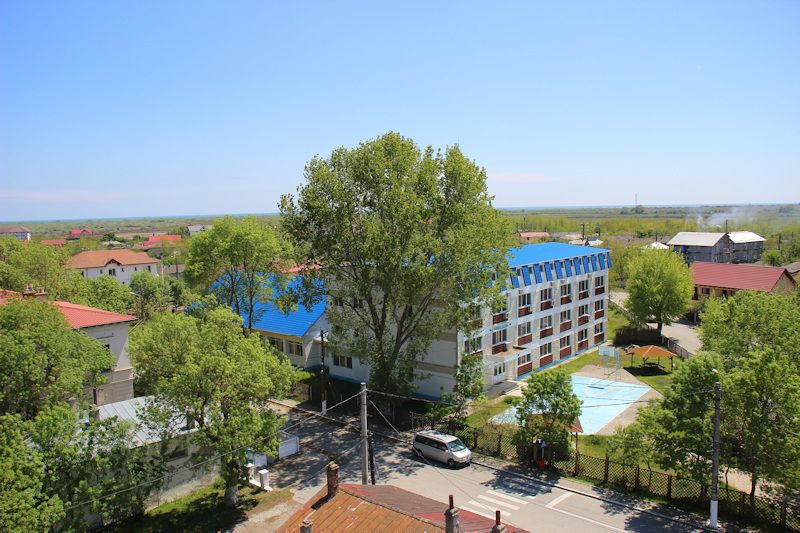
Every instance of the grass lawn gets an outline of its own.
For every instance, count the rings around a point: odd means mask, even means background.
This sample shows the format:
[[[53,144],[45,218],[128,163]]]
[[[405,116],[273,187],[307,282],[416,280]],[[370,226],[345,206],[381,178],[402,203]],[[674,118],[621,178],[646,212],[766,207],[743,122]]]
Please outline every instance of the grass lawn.
[[[157,532],[172,533],[176,531],[200,532],[213,532],[229,529],[246,518],[248,512],[256,508],[268,508],[287,501],[293,496],[290,490],[280,489],[269,492],[263,492],[253,487],[245,487],[239,490],[239,506],[233,510],[223,506],[223,490],[218,484],[213,486],[200,489],[186,496],[147,511],[143,516],[135,517],[106,528],[107,531],[120,532]]]
[[[469,427],[480,429],[488,424],[490,418],[505,411],[521,399],[517,397],[508,396],[499,398],[483,400],[476,405],[475,410],[467,417],[466,422]]]

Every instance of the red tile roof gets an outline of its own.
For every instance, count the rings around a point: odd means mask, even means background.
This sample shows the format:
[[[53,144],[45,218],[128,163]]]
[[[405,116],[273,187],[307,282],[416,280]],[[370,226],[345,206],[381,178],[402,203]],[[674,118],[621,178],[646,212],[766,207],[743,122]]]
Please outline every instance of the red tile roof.
[[[82,328],[116,323],[129,322],[137,319],[134,316],[116,313],[63,301],[54,301],[50,303],[58,308],[67,321],[72,328]],[[22,294],[15,291],[0,289],[0,305],[6,304],[13,299],[18,299],[22,298]]]
[[[152,258],[144,253],[121,249],[119,250],[97,250],[85,251],[77,254],[71,258],[68,264],[69,267],[78,269],[87,268],[96,268],[103,267],[111,262],[115,262],[120,265],[157,264],[158,260]]]
[[[66,239],[44,239],[39,242],[42,244],[52,246],[62,246],[66,245]]]
[[[691,267],[694,285],[740,290],[750,290],[771,292],[781,277],[788,274],[785,268],[748,264],[738,264],[694,262]]]
[[[92,235],[94,230],[86,228],[82,228],[84,229],[75,229],[69,230],[69,235],[73,236],[74,235],[80,235],[86,233],[84,234]]]
[[[391,485],[366,485],[340,484],[338,494],[328,501],[325,496],[327,489],[323,488],[305,507],[294,514],[277,532],[292,533],[297,532],[304,519],[308,518],[313,525],[313,530],[329,533],[359,531],[384,531],[389,524],[392,532],[444,532],[444,513],[448,505]],[[490,532],[495,521],[460,508],[459,513],[460,530],[465,533],[472,532]],[[507,525],[507,533],[527,533],[523,530]]]

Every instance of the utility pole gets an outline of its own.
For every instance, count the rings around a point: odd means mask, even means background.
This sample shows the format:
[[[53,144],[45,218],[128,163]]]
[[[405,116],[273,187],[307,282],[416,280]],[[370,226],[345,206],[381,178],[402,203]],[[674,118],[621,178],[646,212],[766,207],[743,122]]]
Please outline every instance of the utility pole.
[[[322,416],[326,415],[327,409],[327,392],[328,370],[325,363],[325,331],[320,329],[321,343],[321,366],[320,375],[322,387],[321,400],[321,406]]]
[[[368,472],[369,468],[368,453],[368,438],[367,415],[367,388],[366,383],[362,382],[361,385],[360,395],[361,419],[361,439],[362,485],[368,485]]]
[[[582,240],[585,240],[585,223],[583,223],[581,224],[582,232]]]
[[[712,529],[717,529],[718,525],[718,508],[719,486],[720,434],[720,413],[721,391],[721,383],[716,381],[714,389],[714,401],[715,409],[714,418],[713,441],[712,477],[710,511],[710,519],[709,524]]]

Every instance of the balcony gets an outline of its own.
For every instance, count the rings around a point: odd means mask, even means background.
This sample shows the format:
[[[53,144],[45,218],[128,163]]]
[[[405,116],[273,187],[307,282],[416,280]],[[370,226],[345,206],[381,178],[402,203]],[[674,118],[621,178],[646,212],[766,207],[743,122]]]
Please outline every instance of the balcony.
[[[507,343],[499,343],[501,344],[494,345],[492,348],[492,355],[493,355],[506,351],[507,347]]]
[[[572,354],[571,347],[565,347],[560,350],[559,354],[559,358],[562,359],[571,355]]]
[[[578,351],[580,351],[584,350],[588,348],[588,340],[584,340],[586,341],[580,341],[578,344]]]
[[[558,331],[563,332],[568,330],[572,328],[572,323],[571,321],[567,321],[560,324],[560,330]]]
[[[561,305],[569,304],[572,301],[571,296],[563,296],[560,301]]]
[[[541,329],[539,333],[540,338],[545,338],[551,336],[553,333],[553,328],[551,327],[549,328]]]
[[[504,312],[493,315],[492,320],[492,324],[496,324],[504,322],[508,320],[508,314],[507,312]]]
[[[590,316],[588,315],[580,315],[578,319],[578,325],[583,325],[589,322]]]
[[[529,333],[520,337],[517,339],[517,343],[521,345],[529,344],[532,340],[532,334]]]
[[[604,317],[604,310],[597,310],[599,311],[595,311],[594,317],[595,319],[599,319]]]
[[[604,335],[604,333],[600,333],[600,334],[595,335],[594,339],[594,343],[596,344],[600,344],[601,343],[605,340]]]
[[[582,300],[588,298],[589,296],[589,291],[587,290],[588,291],[583,291],[579,293],[578,298],[578,300]]]
[[[598,287],[596,288],[595,289],[595,295],[600,295],[604,293],[605,293],[605,287]]]
[[[548,355],[541,356],[540,359],[539,364],[539,368],[541,368],[552,363],[553,361],[553,355],[551,354],[546,354]]]
[[[532,310],[531,306],[526,306],[518,309],[518,314],[517,312],[518,317],[521,317],[526,316],[532,314]]]
[[[532,371],[532,362],[530,361],[520,366],[518,366],[517,373],[517,377],[521,376]]]
[[[541,302],[540,307],[540,311],[551,309],[553,306],[552,300],[549,300]]]

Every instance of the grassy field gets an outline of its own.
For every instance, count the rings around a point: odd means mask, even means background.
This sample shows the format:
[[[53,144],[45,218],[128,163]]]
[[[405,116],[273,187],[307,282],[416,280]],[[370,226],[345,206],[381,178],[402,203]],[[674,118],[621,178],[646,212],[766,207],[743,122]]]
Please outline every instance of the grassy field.
[[[288,501],[293,496],[290,490],[280,489],[269,492],[263,492],[249,486],[239,490],[240,502],[238,508],[232,509],[223,506],[222,498],[223,490],[216,485],[198,490],[184,497],[149,510],[143,516],[135,517],[118,524],[105,528],[106,531],[125,533],[152,532],[172,533],[177,531],[201,533],[228,530],[238,523],[246,519],[247,513],[259,509],[265,509]]]

